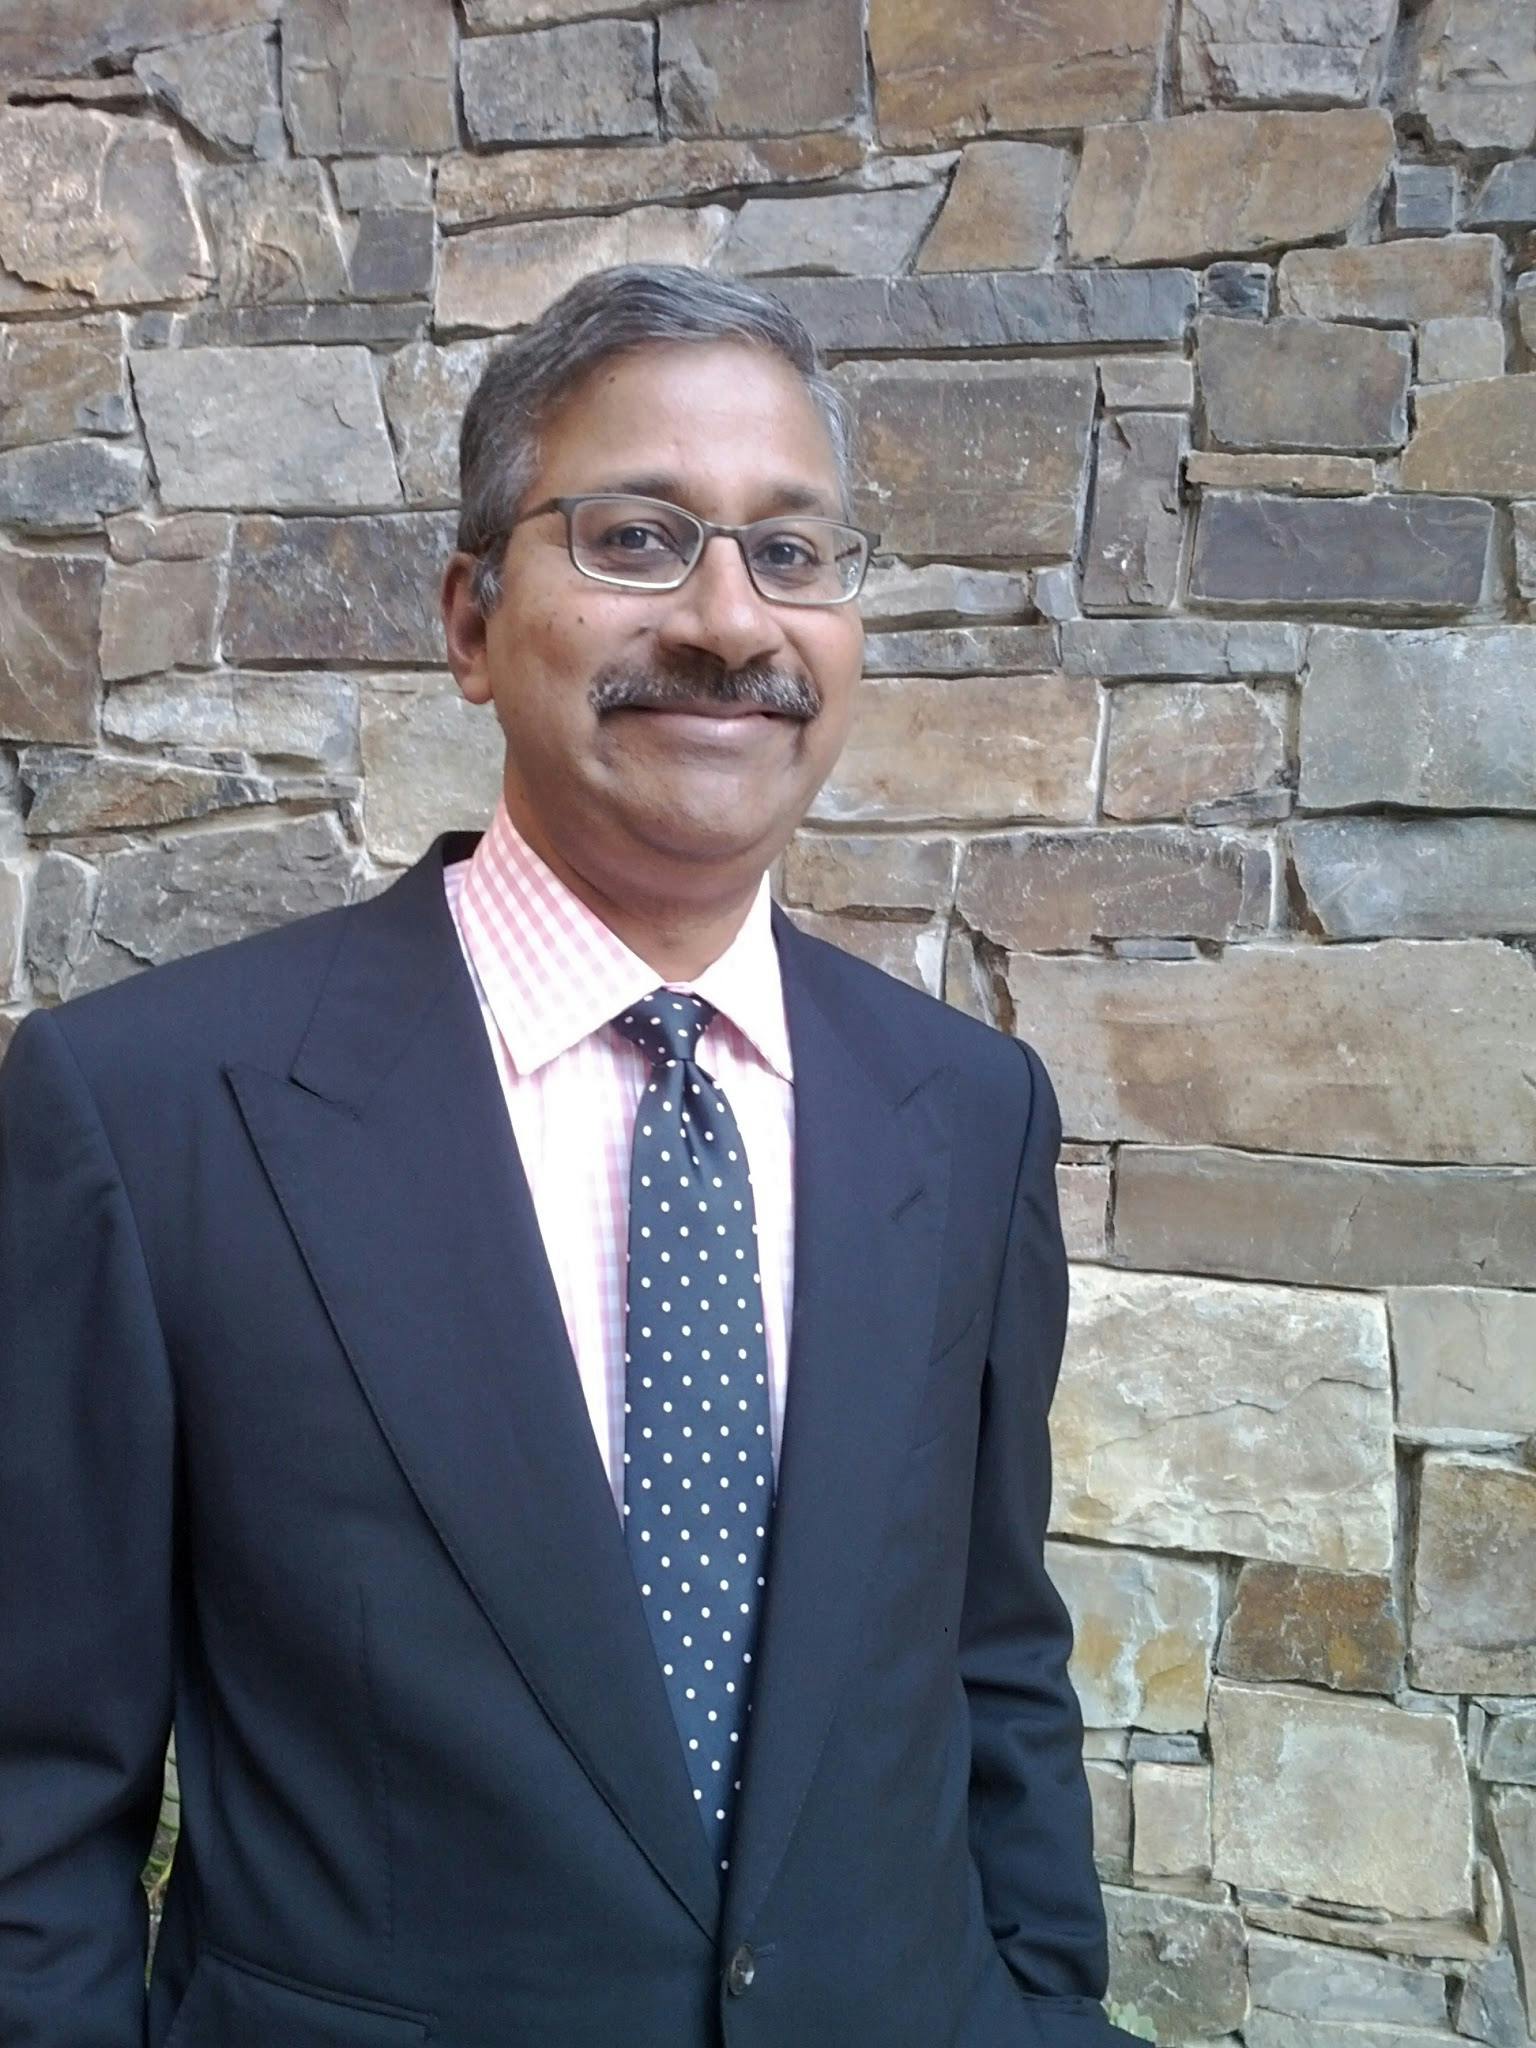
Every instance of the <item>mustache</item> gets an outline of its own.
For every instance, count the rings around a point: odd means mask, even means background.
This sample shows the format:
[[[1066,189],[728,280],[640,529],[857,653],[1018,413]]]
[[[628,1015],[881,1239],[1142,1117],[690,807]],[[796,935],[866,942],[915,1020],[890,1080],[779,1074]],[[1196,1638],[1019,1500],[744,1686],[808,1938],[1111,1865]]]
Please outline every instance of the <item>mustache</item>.
[[[599,715],[622,708],[668,709],[702,703],[743,706],[806,722],[821,710],[821,696],[808,681],[768,664],[753,664],[731,671],[723,663],[706,661],[665,664],[615,664],[599,672],[588,692],[593,710]]]

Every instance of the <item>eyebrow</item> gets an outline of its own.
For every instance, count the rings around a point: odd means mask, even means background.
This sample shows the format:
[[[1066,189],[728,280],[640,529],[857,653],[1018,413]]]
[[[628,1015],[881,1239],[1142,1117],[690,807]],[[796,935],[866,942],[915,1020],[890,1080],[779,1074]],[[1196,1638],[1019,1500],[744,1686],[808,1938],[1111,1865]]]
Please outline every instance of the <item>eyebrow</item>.
[[[765,517],[784,512],[814,513],[831,518],[842,517],[841,503],[828,491],[789,480],[780,480],[768,486],[763,495],[773,510]],[[592,487],[592,494],[641,496],[665,500],[687,509],[682,483],[676,476],[651,472],[604,481]]]

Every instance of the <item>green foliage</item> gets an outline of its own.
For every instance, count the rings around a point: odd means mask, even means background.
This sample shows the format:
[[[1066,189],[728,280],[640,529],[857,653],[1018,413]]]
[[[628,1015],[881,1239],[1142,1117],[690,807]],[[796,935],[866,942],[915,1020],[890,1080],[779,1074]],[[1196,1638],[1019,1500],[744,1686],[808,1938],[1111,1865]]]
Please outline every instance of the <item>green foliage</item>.
[[[179,1787],[173,1745],[167,1756],[160,1815],[149,1859],[142,1874],[142,1880],[149,1898],[152,1915],[157,1919],[172,1862],[179,1825]]]
[[[1152,2021],[1133,2005],[1108,2001],[1106,2007],[1108,2015],[1113,2024],[1132,2034],[1156,2044],[1158,2038]]]

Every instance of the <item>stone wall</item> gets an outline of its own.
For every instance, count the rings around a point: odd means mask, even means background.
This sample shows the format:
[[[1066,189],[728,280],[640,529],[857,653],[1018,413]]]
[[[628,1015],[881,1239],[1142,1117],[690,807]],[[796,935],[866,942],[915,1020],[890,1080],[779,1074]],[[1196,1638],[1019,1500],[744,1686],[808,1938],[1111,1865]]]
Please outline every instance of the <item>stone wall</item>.
[[[784,865],[780,889],[808,926],[1040,1046],[1062,1095],[1075,1317],[1057,1405],[1052,1568],[1072,1610],[1120,1999],[1172,2042],[1246,2041],[1250,2048],[1398,2048],[1453,2036],[1518,2048],[1536,2011],[1536,160],[1536,3],[1519,0],[567,0],[236,0],[55,0],[0,25],[0,1017],[375,888],[444,825],[482,821],[498,780],[495,731],[441,672],[433,580],[450,539],[456,416],[489,344],[586,269],[624,258],[685,259],[774,283],[831,349],[865,448],[864,512],[887,536],[868,599],[869,676],[856,736]]]

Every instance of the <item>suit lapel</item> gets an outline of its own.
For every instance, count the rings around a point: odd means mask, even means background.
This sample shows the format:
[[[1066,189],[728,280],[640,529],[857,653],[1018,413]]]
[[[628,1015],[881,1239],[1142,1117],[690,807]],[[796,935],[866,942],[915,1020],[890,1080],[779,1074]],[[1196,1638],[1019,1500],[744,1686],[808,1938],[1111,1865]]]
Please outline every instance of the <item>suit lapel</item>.
[[[941,1109],[953,1071],[897,1045],[841,972],[839,956],[801,934],[775,910],[795,1075],[795,1280],[786,1413],[748,1750],[726,1898],[725,1940],[733,1943],[749,1926],[779,1866],[822,1748],[859,1627],[866,1585],[877,1564],[883,1519],[930,1346],[948,1194],[949,1150]]]
[[[441,842],[399,884],[351,914],[311,1026],[289,1077],[240,1068],[229,1074],[250,1133],[353,1371],[423,1510],[527,1684],[622,1824],[703,1930],[716,1933],[719,1891],[572,1354],[524,1173],[508,1130],[498,1075],[443,892],[442,863],[471,849],[464,840]]]

